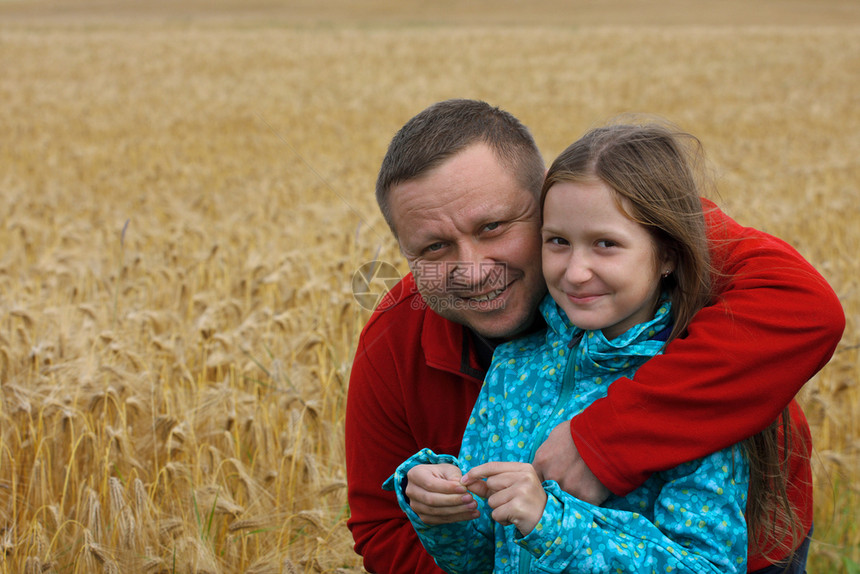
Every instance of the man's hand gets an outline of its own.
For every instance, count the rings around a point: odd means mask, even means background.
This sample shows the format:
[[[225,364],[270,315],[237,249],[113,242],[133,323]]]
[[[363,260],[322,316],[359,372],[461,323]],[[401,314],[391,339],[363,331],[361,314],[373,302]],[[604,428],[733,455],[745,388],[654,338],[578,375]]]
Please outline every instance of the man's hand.
[[[413,467],[407,474],[408,483],[405,492],[410,501],[410,506],[418,515],[425,524],[434,525],[470,520],[478,517],[477,503],[460,480],[463,475],[457,466],[450,464],[432,464]]]
[[[597,478],[583,461],[579,454],[571,435],[570,428],[570,422],[566,421],[557,425],[537,451],[534,460],[533,465],[541,480],[555,480],[563,490],[581,500],[598,506],[607,499],[611,493]]]
[[[547,502],[547,496],[532,465],[527,463],[513,462],[490,462],[472,468],[462,479],[462,483],[473,493],[486,499],[489,506],[493,509],[492,518],[501,525],[514,524],[522,535],[528,535],[539,522]]]

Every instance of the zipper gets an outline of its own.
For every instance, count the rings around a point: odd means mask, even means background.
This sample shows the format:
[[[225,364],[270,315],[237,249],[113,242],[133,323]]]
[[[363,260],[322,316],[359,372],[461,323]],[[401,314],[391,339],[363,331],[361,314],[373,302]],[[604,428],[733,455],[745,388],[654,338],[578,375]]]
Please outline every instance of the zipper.
[[[585,331],[579,331],[566,346],[568,351],[567,358],[562,377],[562,386],[552,412],[554,417],[560,406],[568,403],[575,387],[575,351]],[[552,430],[556,425],[550,428],[549,419],[546,425],[542,425],[540,433],[535,433],[532,443],[528,460],[533,461],[538,448],[546,439],[548,435],[547,429]],[[520,548],[519,557],[519,574],[527,574],[530,570],[532,556],[525,548]]]

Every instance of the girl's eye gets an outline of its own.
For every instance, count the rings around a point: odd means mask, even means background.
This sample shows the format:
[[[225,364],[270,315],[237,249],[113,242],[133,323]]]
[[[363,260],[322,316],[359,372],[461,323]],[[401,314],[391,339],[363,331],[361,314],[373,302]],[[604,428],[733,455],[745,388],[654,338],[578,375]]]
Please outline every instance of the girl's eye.
[[[551,237],[547,239],[547,243],[555,245],[565,246],[569,245],[569,243],[566,239],[559,237]]]
[[[609,248],[617,246],[617,243],[611,240],[601,240],[597,242],[597,246],[603,248]]]

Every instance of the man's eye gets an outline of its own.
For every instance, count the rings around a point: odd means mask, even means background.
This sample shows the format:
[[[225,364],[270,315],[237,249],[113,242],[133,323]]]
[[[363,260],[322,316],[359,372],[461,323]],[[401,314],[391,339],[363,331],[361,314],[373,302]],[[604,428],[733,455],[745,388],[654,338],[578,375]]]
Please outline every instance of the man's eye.
[[[438,251],[444,247],[444,244],[441,242],[437,242],[430,245],[425,248],[425,252],[433,252]]]
[[[502,222],[494,222],[487,224],[484,226],[484,230],[487,231],[492,231],[500,227],[501,223]]]

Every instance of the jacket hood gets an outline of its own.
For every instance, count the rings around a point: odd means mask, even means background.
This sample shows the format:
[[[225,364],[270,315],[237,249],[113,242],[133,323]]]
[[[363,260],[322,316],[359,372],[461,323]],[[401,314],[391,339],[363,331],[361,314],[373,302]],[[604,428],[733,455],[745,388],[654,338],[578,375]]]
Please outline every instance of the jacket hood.
[[[564,312],[550,295],[546,295],[540,304],[539,309],[547,324],[547,341],[551,343],[560,339],[566,343],[581,339],[585,344],[585,350],[597,364],[601,363],[600,357],[604,353],[618,359],[620,350],[621,355],[650,357],[654,355],[653,346],[660,348],[665,344],[666,336],[672,325],[671,302],[665,292],[660,299],[660,304],[654,317],[649,321],[638,324],[611,341],[606,339],[601,330],[584,330],[572,324]]]

